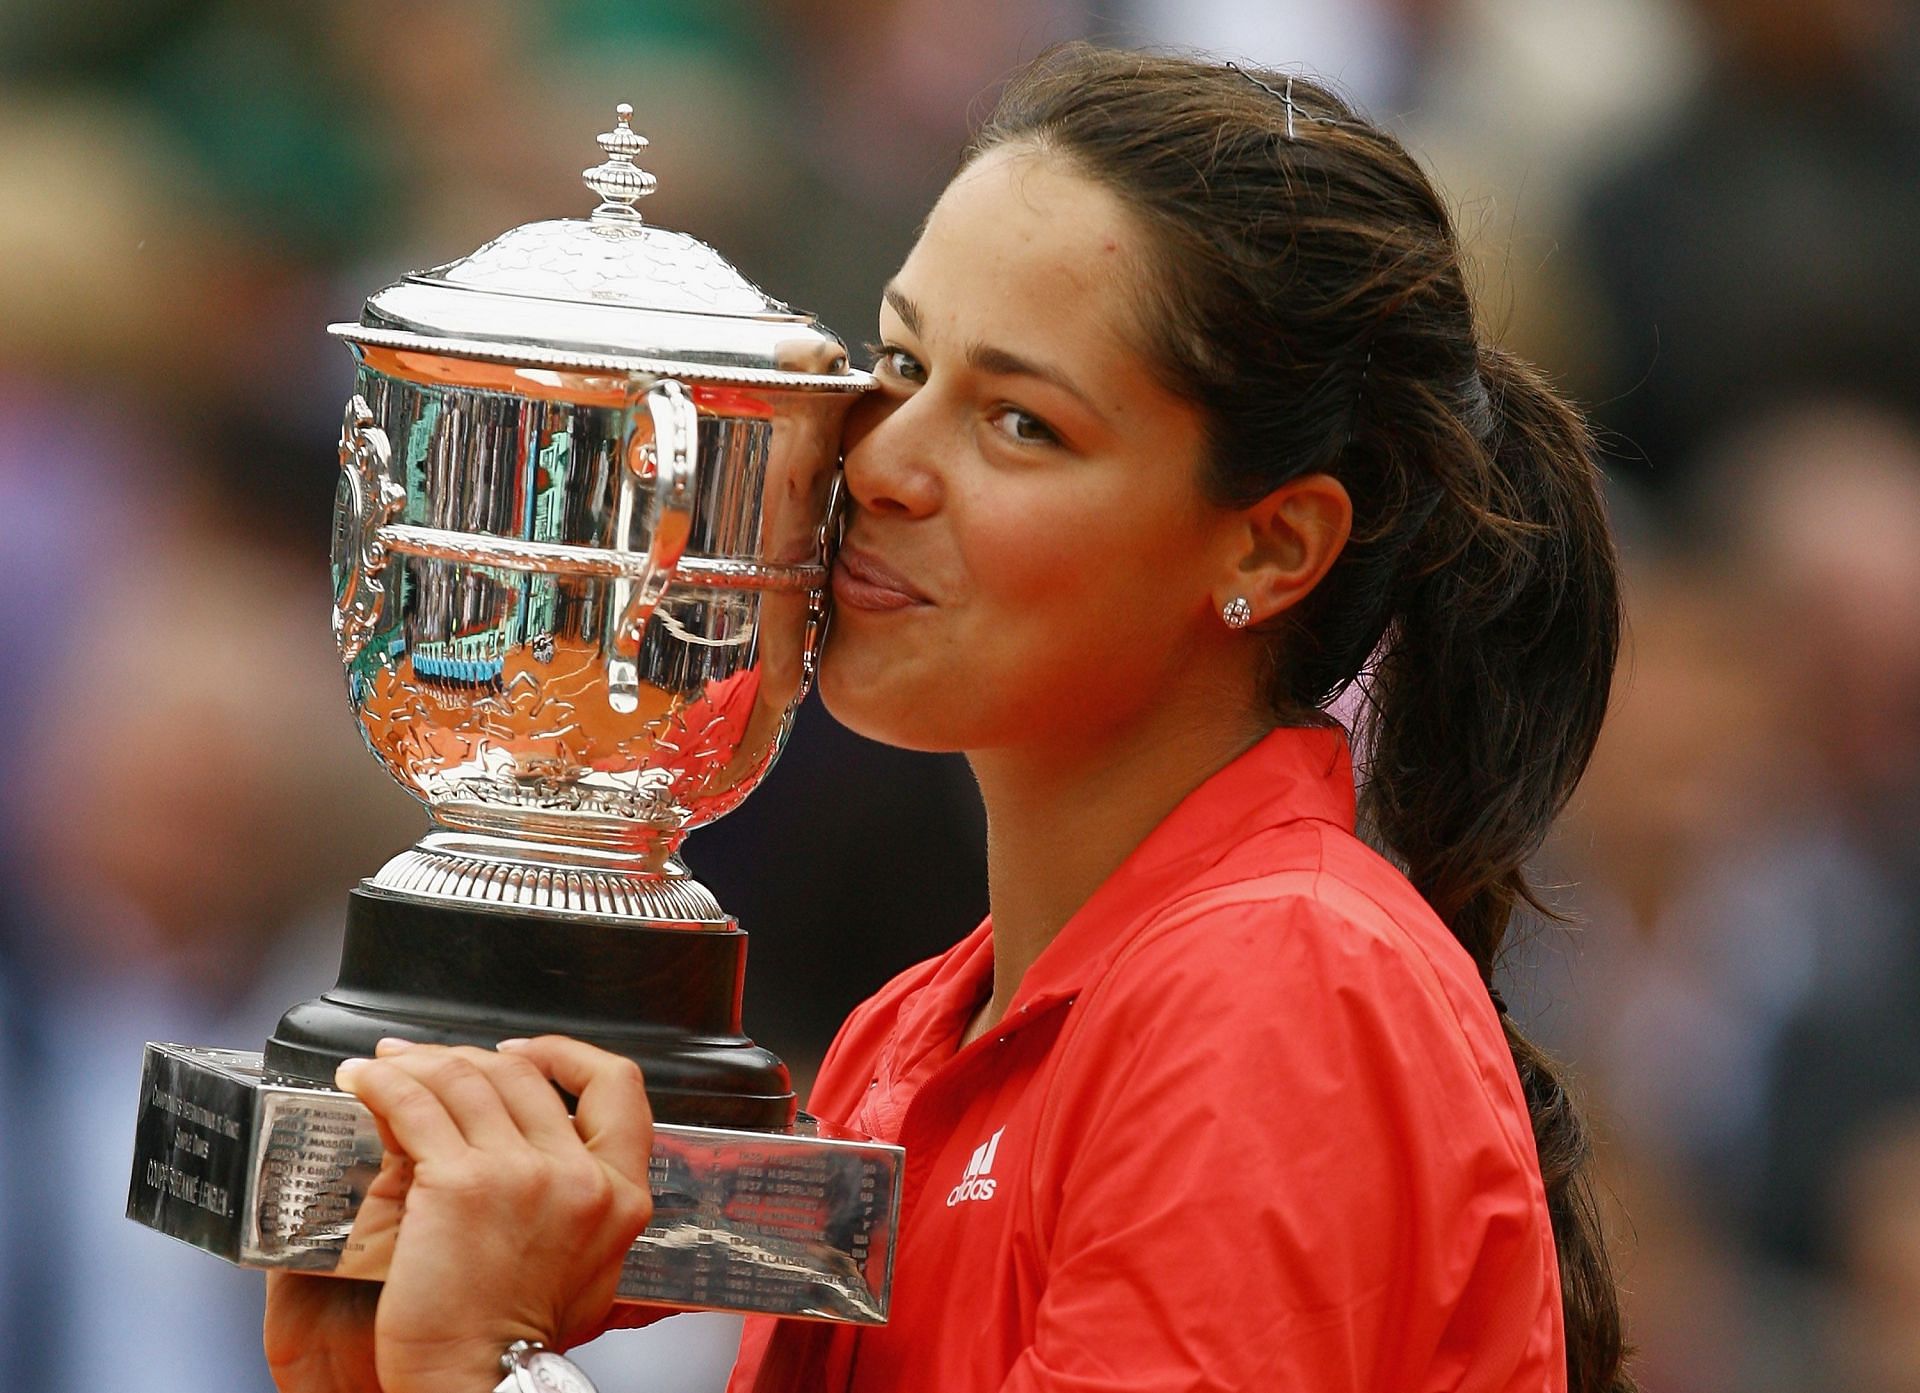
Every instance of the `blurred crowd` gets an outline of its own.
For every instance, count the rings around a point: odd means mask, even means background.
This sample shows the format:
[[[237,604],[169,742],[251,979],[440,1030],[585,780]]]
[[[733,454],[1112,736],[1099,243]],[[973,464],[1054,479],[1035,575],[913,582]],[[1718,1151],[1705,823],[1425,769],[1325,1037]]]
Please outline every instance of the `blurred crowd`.
[[[1075,36],[1187,48],[1324,73],[1404,136],[1452,194],[1487,314],[1486,332],[1547,365],[1600,426],[1630,585],[1630,638],[1602,748],[1538,871],[1571,925],[1525,924],[1505,968],[1518,1010],[1572,1064],[1590,1106],[1648,1393],[1920,1390],[1920,327],[1920,24],[1910,0],[648,0],[307,0],[2,0],[0,32],[0,643],[0,1170],[0,1340],[48,1393],[269,1388],[258,1348],[259,1282],[123,1219],[142,1041],[258,1046],[283,1007],[330,984],[346,889],[421,831],[423,816],[356,745],[328,628],[327,540],[349,358],[322,330],[404,271],[456,258],[511,225],[589,210],[578,176],[616,100],[633,102],[659,188],[646,213],[715,244],[751,277],[856,342],[998,79],[1052,42]],[[739,811],[691,839],[689,862],[754,935],[747,1025],[805,1074],[843,1013],[895,970],[948,944],[985,910],[979,810],[964,765],[860,742],[810,704],[775,776]],[[726,1318],[688,1318],[615,1338],[586,1358],[609,1389],[714,1389],[730,1356]]]

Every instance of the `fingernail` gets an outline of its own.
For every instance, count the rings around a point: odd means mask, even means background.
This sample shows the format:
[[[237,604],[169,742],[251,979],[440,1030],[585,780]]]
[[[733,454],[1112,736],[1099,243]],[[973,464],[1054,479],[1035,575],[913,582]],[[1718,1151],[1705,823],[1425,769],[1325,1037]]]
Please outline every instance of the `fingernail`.
[[[499,1050],[518,1050],[528,1046],[532,1043],[530,1039],[524,1038],[512,1038],[499,1041],[495,1047]]]
[[[353,1077],[370,1061],[364,1058],[348,1058],[337,1067],[334,1078],[335,1084],[344,1091],[351,1091]]]
[[[383,1037],[377,1041],[376,1050],[382,1053],[397,1053],[413,1047],[415,1042],[400,1037]]]

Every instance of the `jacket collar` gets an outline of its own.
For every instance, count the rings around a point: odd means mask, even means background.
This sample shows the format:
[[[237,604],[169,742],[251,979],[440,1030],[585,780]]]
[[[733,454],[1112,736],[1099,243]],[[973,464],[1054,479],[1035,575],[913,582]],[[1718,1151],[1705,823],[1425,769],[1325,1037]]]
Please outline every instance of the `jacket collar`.
[[[1075,995],[1083,986],[1098,980],[1132,935],[1127,931],[1221,862],[1242,842],[1264,830],[1303,820],[1326,822],[1352,834],[1356,825],[1356,795],[1346,734],[1339,727],[1285,727],[1276,729],[1198,786],[1142,841],[1073,916],[1028,970],[1008,1014],[1035,1014],[1046,1002]]]
[[[1047,1008],[1073,999],[1084,985],[1097,981],[1132,936],[1131,930],[1259,831],[1303,820],[1327,822],[1351,833],[1355,826],[1356,799],[1346,736],[1342,729],[1286,727],[1274,730],[1191,792],[1128,856],[1069,921],[1028,971],[1010,1008],[1004,1029],[1012,1030],[1047,1014]],[[899,1021],[898,1032],[883,1069],[891,1083],[922,1074],[950,1056],[976,1010],[993,988],[992,922],[990,918],[946,954]]]

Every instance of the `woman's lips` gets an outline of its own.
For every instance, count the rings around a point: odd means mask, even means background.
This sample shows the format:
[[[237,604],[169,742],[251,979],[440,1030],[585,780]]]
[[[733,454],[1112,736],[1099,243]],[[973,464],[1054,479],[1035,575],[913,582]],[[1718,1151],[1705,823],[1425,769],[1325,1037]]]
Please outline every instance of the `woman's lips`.
[[[837,602],[857,609],[872,610],[895,610],[932,603],[927,596],[895,571],[870,553],[842,546],[832,572],[832,589]]]

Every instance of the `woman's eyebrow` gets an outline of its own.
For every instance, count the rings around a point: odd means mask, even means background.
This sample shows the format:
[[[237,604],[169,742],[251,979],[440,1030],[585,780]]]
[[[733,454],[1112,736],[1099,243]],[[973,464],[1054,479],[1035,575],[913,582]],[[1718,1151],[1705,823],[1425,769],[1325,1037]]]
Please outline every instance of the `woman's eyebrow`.
[[[1011,376],[1027,376],[1052,385],[1072,396],[1097,417],[1103,415],[1098,406],[1065,373],[1021,356],[1009,350],[976,342],[967,347],[966,360],[975,370],[992,375]],[[919,306],[891,282],[883,291],[883,298],[913,335],[922,335]]]
[[[968,346],[966,357],[969,365],[978,371],[993,375],[1031,377],[1054,386],[1076,399],[1088,410],[1098,416],[1103,414],[1089,396],[1061,371],[1025,358],[1008,350],[985,344],[975,343]]]
[[[883,291],[883,299],[896,313],[910,332],[916,335],[920,334],[920,317],[917,305],[893,284],[889,283]]]

